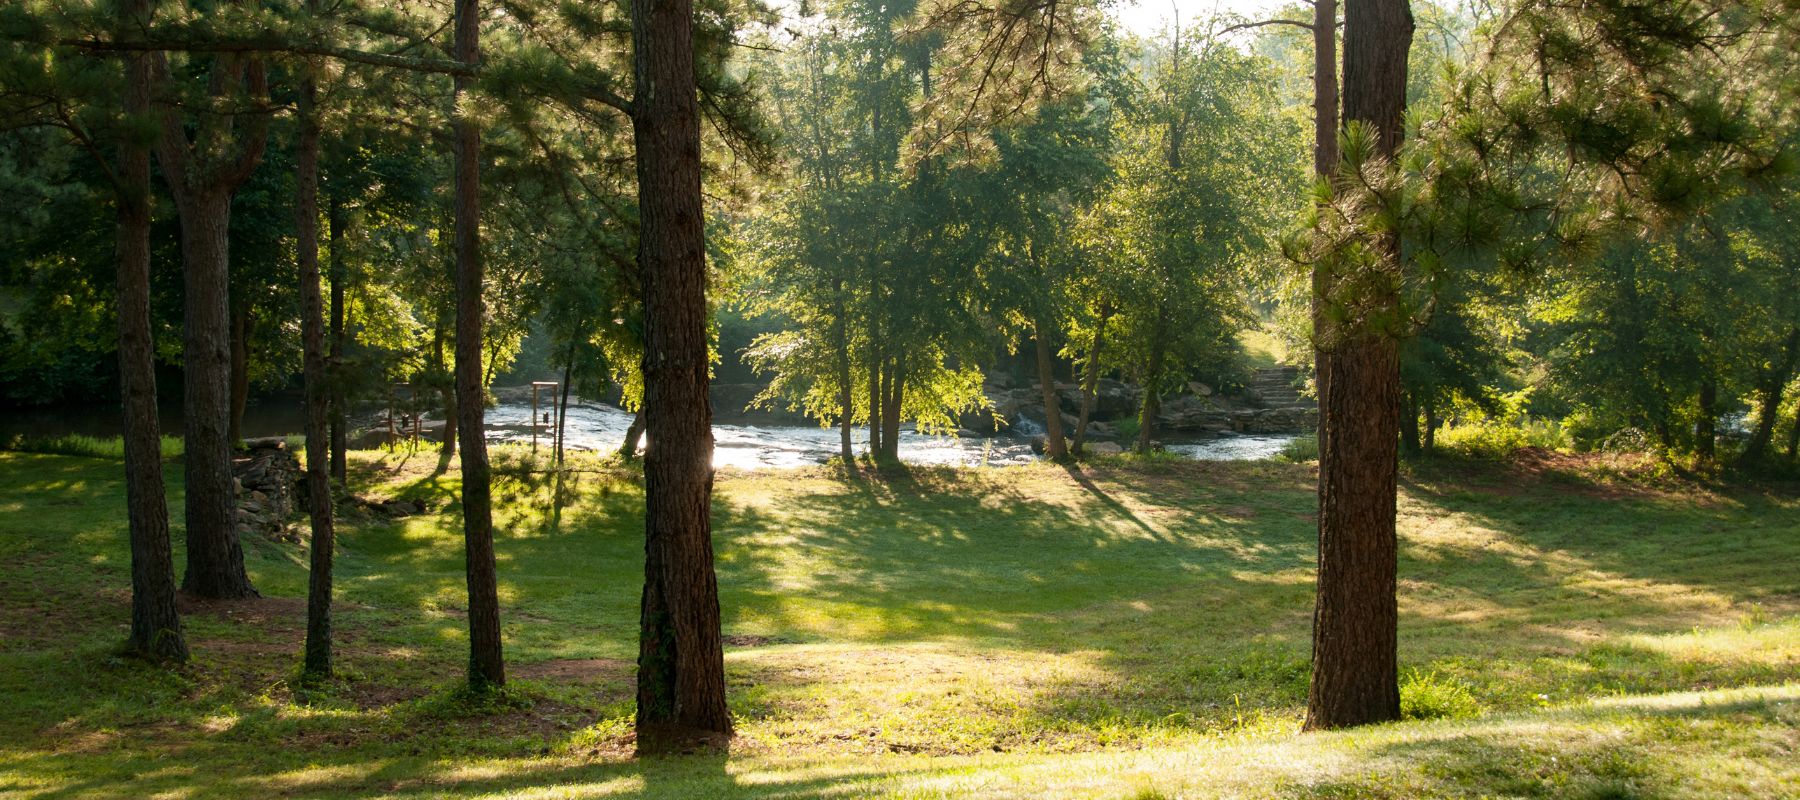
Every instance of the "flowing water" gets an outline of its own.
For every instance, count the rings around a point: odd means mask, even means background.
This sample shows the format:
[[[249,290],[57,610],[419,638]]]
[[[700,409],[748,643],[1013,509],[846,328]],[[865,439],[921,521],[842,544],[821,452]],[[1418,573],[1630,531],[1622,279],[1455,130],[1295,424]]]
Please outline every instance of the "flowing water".
[[[839,430],[807,425],[715,424],[715,466],[745,469],[783,468],[822,463],[839,454]],[[923,435],[909,428],[902,429],[899,454],[904,462],[930,465],[1001,466],[1031,463],[1039,458],[1030,447],[1030,436],[1042,430],[1024,421],[1018,435],[949,437]],[[0,413],[0,439],[16,436],[52,436],[75,433],[104,437],[121,435],[118,409],[99,407],[66,407],[21,413]],[[608,405],[584,402],[569,407],[565,445],[576,450],[611,451],[618,449],[632,418],[628,412]],[[1280,452],[1295,435],[1244,435],[1166,443],[1166,450],[1197,460],[1250,460],[1268,458]],[[303,420],[299,398],[279,397],[252,404],[247,410],[243,427],[245,437],[300,434]],[[529,443],[532,439],[529,403],[503,403],[487,411],[489,441]],[[180,435],[181,417],[179,405],[161,408],[165,435]],[[853,446],[858,454],[867,452],[867,429],[853,431]],[[352,420],[356,428],[384,428],[374,417]],[[550,445],[551,426],[539,425],[539,446]]]
[[[840,452],[840,434],[837,428],[783,425],[714,424],[715,466],[745,469],[780,468],[823,463]],[[898,453],[903,462],[930,465],[1000,466],[1030,463],[1038,459],[1027,439],[1013,436],[929,436],[908,428],[902,431]],[[619,448],[632,418],[628,412],[602,404],[582,403],[569,406],[564,445],[572,449],[608,451]],[[1249,435],[1167,444],[1165,449],[1196,460],[1248,460],[1268,458],[1280,452],[1296,435]],[[529,443],[532,439],[531,410],[529,404],[502,404],[488,411],[489,441]],[[859,454],[867,452],[867,429],[853,430],[853,447]],[[552,426],[539,424],[538,445],[549,446]]]

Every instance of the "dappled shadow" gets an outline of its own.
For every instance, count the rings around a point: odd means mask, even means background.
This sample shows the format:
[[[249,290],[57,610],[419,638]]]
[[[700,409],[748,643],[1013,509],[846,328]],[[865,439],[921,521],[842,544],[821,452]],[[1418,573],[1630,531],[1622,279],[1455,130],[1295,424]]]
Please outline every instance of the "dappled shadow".
[[[723,478],[714,517],[733,709],[746,729],[803,753],[1057,751],[1137,744],[1206,731],[1294,727],[1305,695],[1314,539],[1311,472],[1296,466],[1175,464],[1134,467],[866,471],[825,468]],[[254,763],[254,773],[217,782],[216,794],[489,794],[557,783],[594,794],[820,796],[877,776],[849,771],[740,785],[728,761],[621,762],[615,738],[629,711],[643,545],[642,488],[635,473],[609,470],[496,469],[496,532],[506,649],[527,708],[448,713],[438,696],[459,682],[466,653],[463,569],[455,476],[391,475],[376,491],[429,502],[440,513],[349,527],[339,565],[342,688],[301,702],[287,682],[296,661],[298,627],[219,614],[189,618],[197,665],[177,675],[109,663],[104,647],[126,610],[124,595],[97,595],[87,585],[125,585],[123,522],[111,511],[97,536],[86,503],[121,491],[110,466],[51,459],[28,475],[8,475],[0,503],[24,504],[46,527],[0,547],[38,559],[0,577],[0,621],[23,626],[44,596],[83,615],[37,640],[0,642],[0,694],[31,697],[0,722],[4,750],[70,794],[170,792],[203,781],[191,764]],[[1512,709],[1595,694],[1780,681],[1792,667],[1756,654],[1725,656],[1642,638],[1674,634],[1731,611],[1744,597],[1780,597],[1797,547],[1783,501],[1750,497],[1697,509],[1648,498],[1601,505],[1548,487],[1528,487],[1523,499],[1414,479],[1403,498],[1402,664],[1460,681],[1488,708]],[[257,580],[270,596],[300,596],[304,572],[286,562],[263,564]],[[1541,530],[1560,514],[1574,519],[1566,531]]]

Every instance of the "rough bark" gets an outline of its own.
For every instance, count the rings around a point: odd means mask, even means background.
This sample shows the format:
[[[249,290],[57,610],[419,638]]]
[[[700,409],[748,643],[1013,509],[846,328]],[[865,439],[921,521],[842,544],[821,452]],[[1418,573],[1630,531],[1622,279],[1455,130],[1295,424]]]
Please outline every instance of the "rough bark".
[[[117,297],[127,505],[131,550],[132,590],[131,625],[125,651],[155,660],[186,661],[188,652],[176,602],[169,525],[162,470],[150,313],[151,170],[148,145],[128,139],[120,147],[117,223]],[[125,111],[138,117],[149,113],[151,85],[148,55],[134,54],[126,57]],[[149,0],[130,0],[121,11],[125,26],[141,25],[150,16]]]
[[[1313,642],[1312,679],[1305,727],[1311,731],[1398,719],[1400,710],[1398,693],[1395,504],[1400,388],[1398,344],[1387,330],[1320,329],[1317,360],[1321,398],[1318,570]],[[1345,7],[1343,114],[1346,120],[1363,120],[1376,129],[1378,154],[1394,155],[1402,141],[1407,59],[1414,23],[1406,0],[1350,0]],[[1379,243],[1387,269],[1400,270],[1400,241],[1391,235]],[[1333,293],[1339,289],[1328,279],[1314,286]],[[1318,301],[1326,306],[1337,299],[1329,294]],[[1398,298],[1377,298],[1393,304]]]
[[[180,217],[184,276],[183,338],[186,561],[183,590],[200,597],[230,599],[258,596],[246,573],[236,526],[236,500],[232,470],[228,254],[231,202],[236,191],[260,163],[267,138],[268,114],[239,115],[199,113],[192,139],[175,104],[161,108],[161,133],[155,149]],[[238,98],[259,101],[267,99],[266,71],[259,57],[225,53],[214,58],[210,88],[212,99]],[[151,55],[157,80],[166,85],[170,80],[163,55]]]
[[[642,603],[636,727],[640,752],[668,751],[697,743],[724,744],[733,731],[726,700],[719,607],[710,528],[713,441],[708,383],[708,344],[703,209],[701,191],[701,144],[694,57],[692,0],[632,0],[635,87],[633,129],[637,155],[646,345],[644,360],[646,430],[653,444],[645,458],[646,514],[646,567]]]
[[[484,437],[485,393],[482,368],[484,313],[483,266],[480,241],[479,134],[476,122],[459,109],[452,121],[454,144],[454,241],[457,295],[454,379],[460,442],[470,655],[467,678],[471,688],[479,691],[505,684],[492,523],[490,471]],[[456,0],[455,57],[464,64],[480,62],[478,0]],[[473,79],[458,75],[453,86],[459,100],[467,98]]]
[[[345,483],[347,472],[347,451],[346,402],[343,371],[347,338],[345,323],[345,299],[347,276],[342,248],[342,237],[346,223],[344,212],[335,194],[328,199],[327,221],[329,226],[329,264],[331,289],[329,373],[330,395],[330,474],[341,487]]]
[[[1314,85],[1315,138],[1314,157],[1315,175],[1327,178],[1336,171],[1339,160],[1338,129],[1337,34],[1337,0],[1313,0],[1315,15],[1312,30],[1315,48]]]
[[[1073,439],[1072,450],[1078,456],[1082,454],[1093,409],[1099,375],[1101,350],[1104,344],[1105,327],[1112,313],[1110,306],[1102,309],[1097,322],[1095,332],[1089,349],[1085,371],[1081,405],[1077,428]]]
[[[1046,457],[1054,459],[1065,458],[1068,453],[1062,423],[1060,405],[1055,385],[1048,327],[1041,318],[1034,321],[1034,333],[1037,371],[1046,418],[1046,437],[1044,453]]]
[[[236,491],[231,468],[229,323],[227,319],[227,249],[230,196],[220,191],[189,195],[181,218],[184,264],[184,477],[185,481],[186,565],[182,589],[198,597],[228,599],[258,597],[247,575],[236,523]]]
[[[313,680],[328,678],[332,673],[332,633],[331,608],[333,587],[334,525],[330,472],[329,422],[330,391],[328,385],[324,311],[318,255],[318,169],[320,132],[316,109],[316,84],[310,73],[299,86],[297,104],[300,127],[297,143],[296,172],[296,249],[302,309],[303,374],[305,401],[305,442],[307,505],[312,530],[306,628],[302,674]]]

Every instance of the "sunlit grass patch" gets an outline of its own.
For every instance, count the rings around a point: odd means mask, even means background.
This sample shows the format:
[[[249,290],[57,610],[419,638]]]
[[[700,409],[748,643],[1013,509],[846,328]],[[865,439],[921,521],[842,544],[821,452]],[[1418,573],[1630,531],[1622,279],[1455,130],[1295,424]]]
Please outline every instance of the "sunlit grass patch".
[[[598,459],[558,471],[516,455],[496,478],[502,617],[512,686],[494,702],[459,695],[467,648],[457,471],[426,453],[357,454],[351,470],[358,495],[424,501],[427,512],[400,518],[345,513],[338,563],[339,680],[311,688],[293,684],[303,629],[304,560],[290,544],[247,541],[250,570],[267,600],[187,616],[194,665],[171,673],[112,656],[128,606],[122,476],[115,461],[0,452],[0,545],[11,567],[0,585],[1,787],[71,796],[917,797],[1508,796],[1780,796],[1795,784],[1795,681],[1800,679],[1800,501],[1759,492],[1611,493],[1485,465],[1415,466],[1403,484],[1400,570],[1402,699],[1414,721],[1343,734],[1297,734],[1307,696],[1315,501],[1308,466],[1118,461],[987,470],[924,469],[852,474],[839,467],[720,476],[714,512],[730,703],[740,735],[729,757],[629,760],[637,602],[642,576],[642,490],[637,473]]]

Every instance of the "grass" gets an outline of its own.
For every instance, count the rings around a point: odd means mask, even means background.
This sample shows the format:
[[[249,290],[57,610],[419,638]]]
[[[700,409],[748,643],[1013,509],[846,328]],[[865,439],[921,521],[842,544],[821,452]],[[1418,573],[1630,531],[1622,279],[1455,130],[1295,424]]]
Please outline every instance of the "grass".
[[[631,666],[641,568],[641,491],[635,475],[583,460],[569,473],[534,472],[520,449],[496,450],[498,549],[511,686],[501,697],[470,698],[457,689],[466,647],[456,480],[429,453],[361,454],[351,480],[364,495],[422,500],[432,512],[400,520],[348,517],[341,533],[337,604],[340,680],[316,689],[293,685],[303,627],[304,551],[261,540],[245,543],[251,572],[266,599],[241,605],[190,604],[186,618],[194,663],[171,672],[113,656],[127,617],[129,579],[119,463],[95,458],[0,452],[0,796],[99,797],[385,796],[690,797],[1775,797],[1800,795],[1800,505],[1791,489],[1634,484],[1579,470],[1468,461],[1421,465],[1402,478],[1401,642],[1407,722],[1344,733],[1298,735],[1307,682],[1313,548],[1311,468],[1303,464],[1104,461],[1095,466],[911,471],[856,478],[833,468],[720,476],[714,510],[731,705],[741,733],[730,755],[630,760]]]
[[[1273,368],[1286,362],[1286,347],[1273,323],[1265,323],[1259,327],[1242,330],[1238,335],[1249,366],[1256,368]]]

